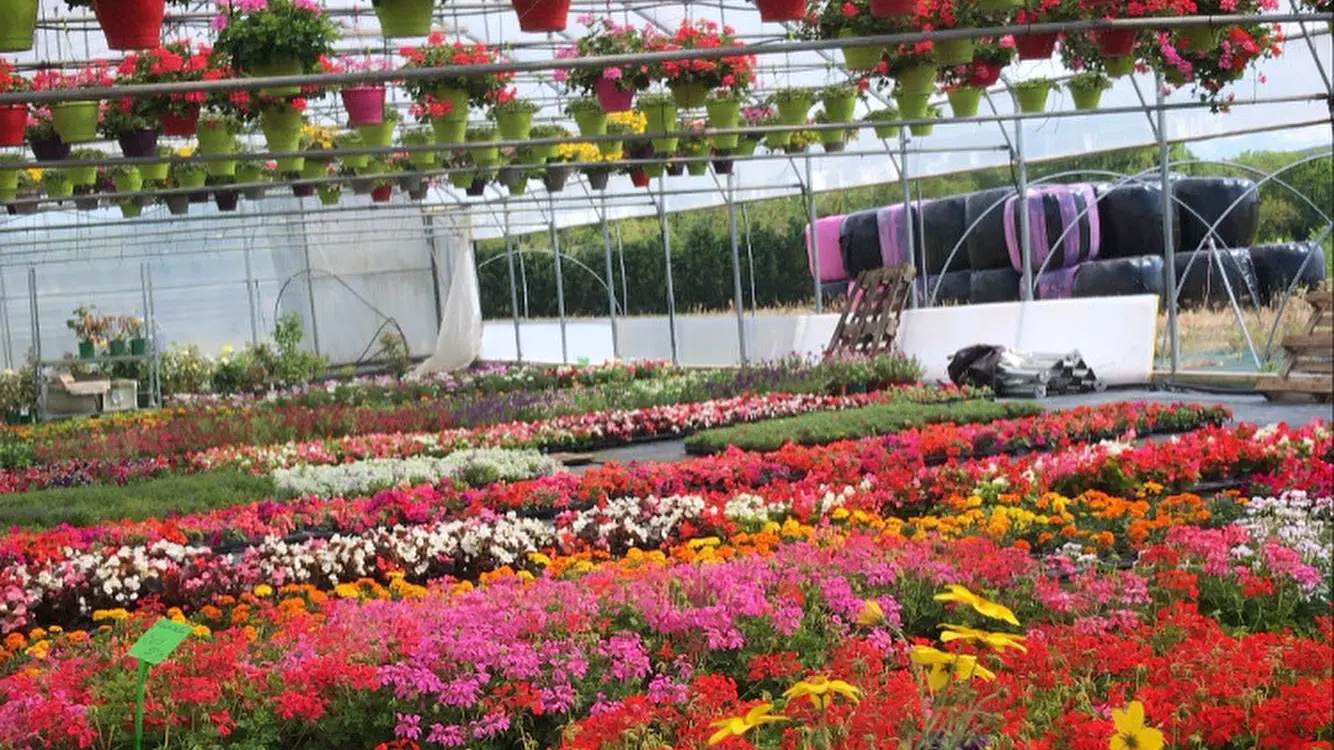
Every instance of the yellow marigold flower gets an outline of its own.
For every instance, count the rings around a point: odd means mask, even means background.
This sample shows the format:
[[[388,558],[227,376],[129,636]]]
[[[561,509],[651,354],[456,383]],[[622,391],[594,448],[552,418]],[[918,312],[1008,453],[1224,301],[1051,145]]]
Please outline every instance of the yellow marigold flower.
[[[1144,708],[1141,702],[1133,701],[1123,710],[1112,710],[1113,720],[1116,730],[1109,743],[1109,750],[1162,750],[1164,743],[1164,735],[1160,730],[1145,726]]]
[[[741,737],[753,728],[764,725],[785,722],[791,720],[785,716],[771,713],[773,707],[771,703],[766,702],[756,706],[741,717],[734,717],[713,722],[709,727],[717,730],[710,738],[708,742],[709,747],[715,745],[730,737]]]
[[[274,591],[270,585],[266,584],[261,584],[255,587],[254,592],[255,596],[262,597],[268,597],[273,595]]]
[[[358,598],[359,594],[358,588],[354,584],[346,583],[341,583],[335,586],[334,591],[335,596],[345,599]]]
[[[979,664],[975,656],[949,653],[928,646],[915,646],[911,652],[910,659],[915,664],[931,668],[927,676],[928,687],[934,692],[943,689],[949,682],[951,677],[962,682],[975,678],[993,681],[997,675]]]
[[[38,627],[33,629],[29,634],[29,638],[33,641],[39,641],[45,639],[48,632],[42,628]]]
[[[530,552],[528,555],[529,562],[546,567],[551,565],[552,561],[550,557],[540,552]]]
[[[688,541],[687,546],[691,549],[697,550],[706,547],[712,547],[720,545],[722,541],[717,537],[707,537],[692,539]]]
[[[882,608],[879,603],[873,600],[867,600],[864,604],[859,614],[857,622],[862,625],[872,627],[880,625],[885,622],[885,617]]]
[[[194,626],[192,633],[193,635],[201,638],[207,637],[212,634],[210,628],[201,624]]]
[[[941,635],[941,641],[945,643],[957,640],[980,642],[999,652],[1003,652],[1007,648],[1014,648],[1027,653],[1026,647],[1022,643],[1024,636],[1001,633],[989,632],[960,625],[948,624],[941,624],[941,629],[945,631]]]
[[[980,614],[1018,626],[1019,622],[1011,610],[1000,604],[990,601],[971,592],[963,586],[956,584],[947,585],[947,593],[938,594],[933,598],[937,601],[960,603],[971,607]]]
[[[816,676],[797,683],[785,692],[784,697],[790,701],[808,696],[816,708],[823,709],[831,703],[835,695],[840,695],[854,703],[860,702],[860,689],[842,680],[831,680],[824,676]]]
[[[185,146],[180,148],[176,150],[176,155],[183,157],[191,157],[195,149],[191,146]]]
[[[93,614],[93,622],[100,622],[110,620],[119,622],[129,618],[129,613],[123,608],[118,608],[107,610],[96,610]],[[179,608],[175,610],[179,613]]]

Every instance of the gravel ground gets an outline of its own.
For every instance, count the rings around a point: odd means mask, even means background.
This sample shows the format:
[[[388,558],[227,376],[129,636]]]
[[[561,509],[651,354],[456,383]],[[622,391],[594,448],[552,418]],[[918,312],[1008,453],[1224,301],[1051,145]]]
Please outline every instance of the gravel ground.
[[[1053,409],[1095,405],[1120,401],[1144,401],[1161,403],[1188,402],[1225,405],[1233,412],[1235,421],[1265,425],[1282,422],[1292,425],[1302,425],[1315,419],[1334,421],[1334,408],[1329,404],[1303,403],[1273,403],[1258,395],[1208,393],[1197,391],[1170,391],[1135,388],[1131,389],[1113,389],[1100,393],[1077,394],[1048,397],[1043,403]],[[675,462],[687,458],[682,440],[671,440],[615,448],[597,452],[589,464],[571,469],[580,473],[589,466],[610,462],[625,464],[633,461],[646,462]]]

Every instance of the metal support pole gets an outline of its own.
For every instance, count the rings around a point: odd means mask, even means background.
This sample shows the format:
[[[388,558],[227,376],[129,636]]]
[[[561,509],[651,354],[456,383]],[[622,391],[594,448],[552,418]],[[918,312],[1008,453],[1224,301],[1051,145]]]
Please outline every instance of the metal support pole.
[[[736,205],[735,200],[736,166],[727,177],[727,201],[729,217],[734,294],[738,331],[739,361],[742,366],[748,364],[748,358],[744,314],[744,305],[740,267],[739,246]]]
[[[1174,378],[1179,368],[1179,342],[1178,338],[1175,260],[1175,241],[1172,230],[1173,200],[1170,179],[1170,161],[1169,146],[1166,134],[1166,115],[1164,107],[1163,80],[1160,74],[1155,74],[1157,114],[1157,124],[1156,131],[1159,148],[1161,198],[1164,205],[1162,224],[1162,234],[1164,242],[1164,282],[1168,319],[1168,345],[1170,353],[1170,373]]]
[[[899,147],[900,151],[899,174],[903,196],[904,214],[904,241],[908,260],[912,261],[915,256],[913,250],[914,246],[913,213],[911,195],[911,188],[907,175],[908,153],[908,127],[899,127]],[[910,299],[911,305],[914,309],[919,306],[918,284],[915,279],[910,289],[911,295]],[[924,286],[926,278],[925,264],[917,270]]]
[[[626,271],[624,249],[623,236],[618,225],[616,230],[617,250],[622,284],[621,305],[622,311],[628,318],[628,279]]]
[[[7,369],[14,369],[14,363],[11,324],[8,303],[7,287],[5,279],[4,267],[0,267],[0,311],[3,315],[4,321],[4,338],[5,360]]]
[[[246,285],[252,346],[259,344],[259,332],[257,306],[257,283],[254,278],[252,260],[252,246],[253,234],[247,234],[244,249],[244,261],[246,277]]]
[[[665,174],[658,177],[660,194],[657,203],[658,215],[664,255],[665,283],[666,289],[669,338],[671,361],[673,365],[679,365],[679,354],[677,334],[673,272],[671,254],[670,233],[666,210],[665,181]]]
[[[29,303],[30,313],[30,333],[35,362],[33,388],[37,397],[36,418],[40,421],[46,417],[46,400],[45,381],[43,374],[41,336],[36,276],[36,266],[30,266],[28,270]]]
[[[504,236],[508,269],[512,317],[513,321],[516,356],[516,360],[522,364],[523,358],[521,339],[521,330],[518,305],[518,295],[516,282],[513,243],[509,230],[509,212],[508,201],[506,200],[503,207],[504,223]]]
[[[440,269],[438,259],[438,248],[434,221],[434,217],[426,212],[422,212],[421,218],[423,222],[428,250],[428,258],[432,281],[433,299],[435,317],[438,334],[443,322],[442,300],[439,281]],[[455,270],[452,266],[449,270],[451,279]]]
[[[560,242],[555,220],[554,207],[549,202],[549,227],[550,237],[554,259],[554,266],[557,296],[557,307],[558,311],[562,362],[569,363],[565,302]]]
[[[609,316],[613,353],[614,359],[620,359],[620,349],[617,319],[617,298],[612,253],[610,228],[607,219],[606,195],[604,191],[601,197],[601,225],[603,237],[606,275],[609,307]]]
[[[1021,261],[1021,301],[1031,301],[1033,297],[1033,278],[1031,232],[1028,204],[1028,182],[1027,167],[1024,150],[1024,121],[1019,119],[1015,121],[1015,143],[1016,179],[1018,192],[1019,234]]]
[[[316,308],[313,287],[313,270],[311,266],[309,243],[304,228],[298,228],[301,234],[306,270],[306,281],[311,320],[312,341],[315,354],[320,354],[320,347]]]
[[[805,156],[805,189],[807,201],[809,234],[814,272],[812,273],[815,298],[815,314],[823,314],[821,267],[821,250],[816,229],[817,217],[816,198],[812,178],[812,160],[809,154]]]

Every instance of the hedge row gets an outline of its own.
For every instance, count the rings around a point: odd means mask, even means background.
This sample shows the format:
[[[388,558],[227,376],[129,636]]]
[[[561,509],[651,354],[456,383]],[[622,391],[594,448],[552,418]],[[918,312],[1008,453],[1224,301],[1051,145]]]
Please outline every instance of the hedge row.
[[[1044,410],[1037,402],[1027,401],[1000,402],[984,400],[972,400],[945,404],[913,404],[894,402],[835,412],[822,412],[731,427],[703,431],[688,438],[685,443],[687,452],[694,454],[717,453],[733,446],[749,451],[761,452],[778,450],[789,442],[804,445],[816,445],[893,433],[934,423],[952,422],[958,424],[975,423],[1035,415]]]

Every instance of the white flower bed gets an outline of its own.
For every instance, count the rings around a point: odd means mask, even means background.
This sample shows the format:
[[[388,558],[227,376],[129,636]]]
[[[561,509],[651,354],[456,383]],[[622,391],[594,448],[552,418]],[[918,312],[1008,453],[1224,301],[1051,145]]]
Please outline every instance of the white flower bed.
[[[563,469],[560,462],[534,450],[474,449],[453,452],[443,457],[416,457],[400,459],[373,459],[346,464],[328,465],[308,465],[276,470],[272,474],[277,490],[290,496],[353,497],[400,485],[436,484],[448,478],[473,476],[495,481],[518,481],[551,475]]]

